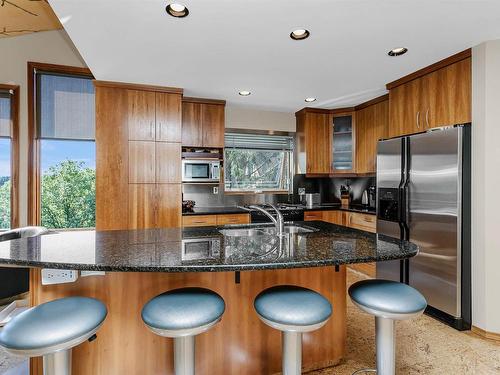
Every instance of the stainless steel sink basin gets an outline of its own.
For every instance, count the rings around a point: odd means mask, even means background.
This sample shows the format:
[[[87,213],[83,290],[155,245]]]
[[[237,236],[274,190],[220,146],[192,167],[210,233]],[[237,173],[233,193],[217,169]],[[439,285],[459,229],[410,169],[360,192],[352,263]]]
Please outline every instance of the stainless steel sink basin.
[[[271,235],[276,235],[277,231],[276,227],[272,226],[262,226],[264,227],[243,228],[239,228],[223,229],[218,232],[226,236],[248,236]],[[289,233],[302,234],[314,232],[319,230],[314,228],[298,225],[284,225],[284,233]]]

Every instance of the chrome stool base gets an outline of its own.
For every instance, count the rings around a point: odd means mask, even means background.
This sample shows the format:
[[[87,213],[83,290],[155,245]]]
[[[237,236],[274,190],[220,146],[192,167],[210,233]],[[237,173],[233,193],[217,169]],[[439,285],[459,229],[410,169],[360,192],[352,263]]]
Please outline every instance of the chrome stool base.
[[[302,350],[302,333],[293,331],[282,331],[282,369],[283,375],[301,375]]]
[[[72,353],[72,349],[67,349],[44,355],[43,358],[43,375],[71,375],[71,368],[72,360],[71,362]]]
[[[195,375],[195,336],[184,336],[182,337],[176,337],[173,339],[174,343],[174,369],[176,375]]]

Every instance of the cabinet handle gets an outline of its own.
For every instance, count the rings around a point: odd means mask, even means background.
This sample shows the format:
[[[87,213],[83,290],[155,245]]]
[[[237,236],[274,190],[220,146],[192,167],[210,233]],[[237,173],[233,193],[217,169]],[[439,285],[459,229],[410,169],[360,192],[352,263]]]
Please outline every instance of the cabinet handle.
[[[426,123],[427,128],[430,128],[429,121],[429,116],[428,118],[429,112],[429,107],[426,112],[426,117],[425,115]]]
[[[420,111],[418,111],[416,117],[416,123],[418,130],[420,127],[419,123],[420,117]]]

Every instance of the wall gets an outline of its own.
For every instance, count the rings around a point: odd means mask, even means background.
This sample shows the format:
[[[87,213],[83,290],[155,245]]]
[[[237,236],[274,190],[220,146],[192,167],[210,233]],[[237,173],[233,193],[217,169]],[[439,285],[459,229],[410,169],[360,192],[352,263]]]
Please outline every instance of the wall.
[[[226,128],[250,129],[259,130],[273,130],[280,131],[295,132],[296,127],[295,114],[291,113],[266,111],[237,107],[227,106],[226,111],[225,124]]]
[[[0,79],[0,83],[9,84],[15,84],[20,86],[20,167],[19,182],[20,190],[20,225],[27,225],[27,192],[28,140],[27,87],[27,61],[84,67],[85,63],[75,48],[64,30],[56,30],[15,37],[0,38]]]
[[[500,240],[498,236],[498,231],[500,227],[500,201],[498,197],[498,188],[500,184],[500,149],[498,142],[500,135],[500,40],[483,43],[473,49],[473,86],[472,181],[472,237],[473,325],[489,332],[500,333],[500,301],[498,290],[500,283],[500,273],[498,269],[500,262]]]

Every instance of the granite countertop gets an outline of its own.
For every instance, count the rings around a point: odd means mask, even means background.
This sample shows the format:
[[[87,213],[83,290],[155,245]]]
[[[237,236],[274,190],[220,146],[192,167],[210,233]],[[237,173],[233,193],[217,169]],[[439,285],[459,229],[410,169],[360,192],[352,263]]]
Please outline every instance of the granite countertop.
[[[375,234],[319,221],[295,223],[317,230],[307,234],[287,234],[281,237],[272,235],[234,236],[221,235],[219,229],[255,228],[256,225],[236,225],[221,227],[206,227],[111,231],[72,231],[56,232],[36,237],[0,242],[0,264],[30,267],[84,270],[120,271],[170,272],[230,271],[299,268],[390,260],[408,258],[416,255],[418,248],[415,244],[379,234]],[[206,245],[209,239],[213,244],[212,250],[208,251]]]

